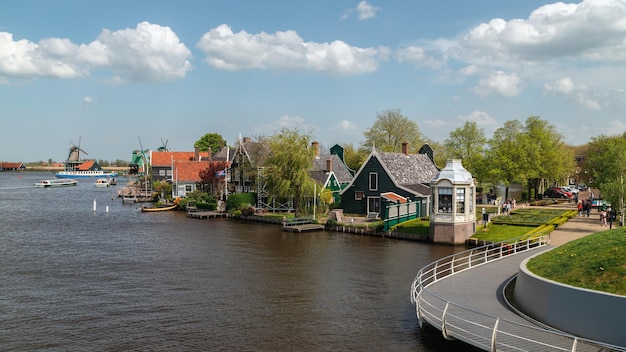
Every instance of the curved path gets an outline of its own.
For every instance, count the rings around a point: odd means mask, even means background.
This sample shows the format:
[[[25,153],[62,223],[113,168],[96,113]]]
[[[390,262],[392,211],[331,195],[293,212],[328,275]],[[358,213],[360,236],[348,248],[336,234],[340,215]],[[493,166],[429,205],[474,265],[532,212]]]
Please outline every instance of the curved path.
[[[601,226],[599,213],[593,209],[589,217],[577,217],[560,226],[550,234],[550,245],[523,251],[471,269],[463,271],[428,285],[429,292],[446,300],[483,314],[528,326],[534,324],[515,313],[505,302],[503,296],[503,288],[518,272],[519,267],[522,261],[531,256],[551,249],[564,243],[601,231],[607,230],[608,226]]]

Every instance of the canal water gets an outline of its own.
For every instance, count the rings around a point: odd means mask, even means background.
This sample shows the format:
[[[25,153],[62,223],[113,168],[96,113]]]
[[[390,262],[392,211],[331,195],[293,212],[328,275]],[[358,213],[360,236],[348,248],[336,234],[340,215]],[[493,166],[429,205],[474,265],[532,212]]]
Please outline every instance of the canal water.
[[[141,213],[138,204],[125,204],[115,195],[116,188],[95,188],[92,180],[81,179],[75,187],[43,189],[31,186],[39,180],[53,177],[51,173],[2,172],[0,176],[0,349],[5,351],[305,351],[461,351],[469,349],[467,345],[444,340],[439,331],[431,327],[419,328],[409,297],[410,284],[420,267],[461,248],[331,232],[289,233],[275,225],[241,222],[228,219],[202,220],[187,218],[183,212]],[[117,187],[124,187],[125,179],[119,178]]]

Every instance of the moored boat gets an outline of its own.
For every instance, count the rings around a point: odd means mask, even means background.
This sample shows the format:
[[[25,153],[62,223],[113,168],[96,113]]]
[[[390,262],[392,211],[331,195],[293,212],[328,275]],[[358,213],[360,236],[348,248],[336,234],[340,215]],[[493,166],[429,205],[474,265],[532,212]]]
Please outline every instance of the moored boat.
[[[150,207],[142,207],[141,210],[143,212],[153,212],[166,211],[173,210],[177,208],[177,205],[175,204],[171,205],[169,205]]]
[[[53,187],[72,186],[76,186],[78,182],[77,180],[73,179],[50,179],[46,180],[41,180],[33,185],[36,187],[46,188]]]
[[[111,183],[110,179],[102,178],[98,178],[95,183],[95,187],[101,188],[104,187],[109,187]]]

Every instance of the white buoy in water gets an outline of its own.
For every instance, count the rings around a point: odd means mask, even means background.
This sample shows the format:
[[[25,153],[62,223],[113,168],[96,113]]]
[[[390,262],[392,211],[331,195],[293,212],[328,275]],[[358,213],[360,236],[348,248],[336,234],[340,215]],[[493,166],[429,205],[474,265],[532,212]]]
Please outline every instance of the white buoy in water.
[[[108,213],[109,213],[109,206],[106,206],[105,208],[105,212]]]
[[[96,199],[94,199],[93,204],[93,212],[96,212]]]

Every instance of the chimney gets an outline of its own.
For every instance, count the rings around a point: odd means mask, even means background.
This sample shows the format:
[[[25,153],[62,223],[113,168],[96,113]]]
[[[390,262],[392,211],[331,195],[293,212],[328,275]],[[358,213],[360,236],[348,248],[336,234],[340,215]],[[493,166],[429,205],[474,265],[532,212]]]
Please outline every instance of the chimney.
[[[243,143],[249,143],[250,141],[250,137],[243,137]]]
[[[403,142],[402,145],[402,153],[406,155],[408,155],[409,151],[409,146],[407,142]]]
[[[326,170],[324,171],[328,172],[331,172],[332,170],[332,159],[327,159],[326,162]]]
[[[319,158],[319,142],[315,141],[313,141],[312,144],[312,146],[314,150],[314,156],[315,158]]]
[[[205,160],[209,161],[212,161],[212,150],[209,146],[208,148],[207,153],[207,159]]]
[[[194,161],[199,161],[199,148],[198,146],[194,146]]]

